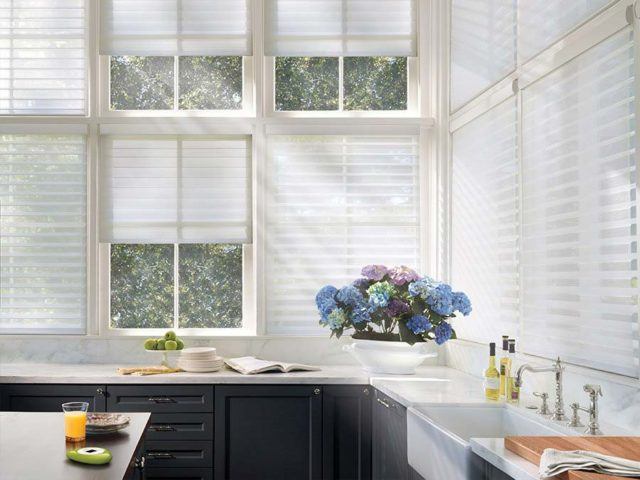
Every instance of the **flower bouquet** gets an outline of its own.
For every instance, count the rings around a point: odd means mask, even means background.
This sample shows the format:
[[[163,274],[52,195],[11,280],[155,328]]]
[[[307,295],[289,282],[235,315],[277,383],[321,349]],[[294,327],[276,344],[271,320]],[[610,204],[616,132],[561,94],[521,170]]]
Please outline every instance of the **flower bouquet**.
[[[332,336],[340,337],[346,330],[355,329],[352,338],[359,339],[397,341],[413,344],[433,340],[440,345],[456,336],[450,322],[457,312],[465,316],[469,315],[472,309],[467,295],[462,292],[453,292],[450,285],[421,276],[411,269],[404,266],[389,268],[382,265],[368,265],[361,270],[362,277],[357,279],[351,284],[338,289],[330,285],[325,286],[316,294],[316,303],[320,316],[320,325],[330,327]]]

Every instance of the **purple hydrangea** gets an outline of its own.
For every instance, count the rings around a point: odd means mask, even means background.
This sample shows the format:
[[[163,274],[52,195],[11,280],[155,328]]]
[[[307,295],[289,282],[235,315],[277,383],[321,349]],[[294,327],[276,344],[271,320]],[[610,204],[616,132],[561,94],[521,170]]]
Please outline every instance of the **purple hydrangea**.
[[[465,293],[461,292],[453,292],[453,300],[452,302],[454,310],[458,311],[465,316],[467,316],[471,313],[472,309],[470,300]]]
[[[419,274],[412,269],[408,267],[404,266],[395,267],[389,270],[388,274],[391,281],[394,285],[401,286],[406,283],[413,282],[420,279]]]
[[[410,306],[403,301],[396,299],[392,299],[389,303],[386,309],[387,314],[392,317],[396,317],[404,314],[410,311]]]
[[[369,280],[378,281],[382,280],[388,272],[388,268],[383,265],[368,265],[362,268],[361,274]]]
[[[444,316],[452,315],[454,311],[453,302],[453,294],[450,286],[446,284],[441,284],[430,290],[426,300],[427,303],[433,311],[439,315]]]
[[[429,322],[428,318],[422,315],[414,315],[406,324],[409,329],[415,334],[419,334],[423,333],[432,328],[432,324]]]
[[[453,331],[451,325],[445,322],[443,322],[435,328],[435,340],[438,345],[441,345],[447,341],[452,337]]]
[[[353,286],[360,289],[364,289],[366,290],[369,286],[371,281],[367,278],[362,277],[357,279],[352,282],[352,286]]]

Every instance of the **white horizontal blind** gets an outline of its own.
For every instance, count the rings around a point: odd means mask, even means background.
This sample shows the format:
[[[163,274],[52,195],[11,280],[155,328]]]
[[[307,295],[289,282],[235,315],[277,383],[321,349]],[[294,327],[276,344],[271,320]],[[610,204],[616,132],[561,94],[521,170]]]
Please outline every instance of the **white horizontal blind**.
[[[0,134],[0,333],[84,333],[86,322],[86,152],[84,135],[52,135]]]
[[[613,0],[520,0],[518,4],[518,56],[521,63],[529,59],[552,44]]]
[[[250,140],[245,136],[222,137],[152,135],[148,136],[106,136],[102,137],[100,195],[101,241],[115,243],[251,243],[250,158]]]
[[[252,34],[250,0],[100,0],[101,30],[100,53],[104,55],[163,55],[168,56],[181,55],[252,56]]]
[[[418,138],[414,136],[276,136],[268,137],[270,182],[267,187],[266,279],[267,329],[269,334],[322,334],[315,305],[315,294],[323,285],[330,284],[340,287],[359,277],[362,266],[372,263],[409,266],[419,269],[420,254],[419,179]]]
[[[515,69],[516,53],[516,0],[453,0],[452,7],[451,34],[451,108],[455,110],[498,81]]]
[[[0,114],[21,115],[84,115],[86,108],[86,32],[85,21],[86,9],[85,0],[0,0]]]
[[[637,185],[634,97],[635,93],[633,31],[628,27],[558,69],[523,91],[523,211],[522,272],[524,340],[528,353],[551,357],[559,354],[568,361],[626,375],[638,376],[638,302]]]
[[[484,342],[494,341],[502,335],[516,336],[519,332],[519,278],[518,274],[519,246],[519,167],[517,155],[517,114],[515,99],[510,99],[490,110],[454,132],[452,139],[453,172],[452,191],[452,284],[455,289],[466,292],[474,304],[471,318],[455,323],[456,331],[461,338]]]
[[[417,13],[416,0],[265,0],[265,55],[275,56],[417,56]]]

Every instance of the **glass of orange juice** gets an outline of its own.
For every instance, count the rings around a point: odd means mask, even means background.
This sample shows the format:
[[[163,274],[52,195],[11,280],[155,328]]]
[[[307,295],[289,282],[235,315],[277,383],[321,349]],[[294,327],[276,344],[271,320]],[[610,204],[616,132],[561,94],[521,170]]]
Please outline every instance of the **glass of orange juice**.
[[[62,404],[64,418],[65,432],[65,438],[69,441],[80,441],[85,440],[86,434],[86,416],[88,408],[88,402],[70,402]]]

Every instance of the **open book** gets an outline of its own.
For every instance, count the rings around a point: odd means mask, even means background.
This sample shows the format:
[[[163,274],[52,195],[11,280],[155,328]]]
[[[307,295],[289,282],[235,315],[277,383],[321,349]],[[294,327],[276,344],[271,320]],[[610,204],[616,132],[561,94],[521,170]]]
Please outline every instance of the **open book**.
[[[247,357],[239,357],[225,360],[225,363],[231,368],[245,375],[252,374],[256,374],[271,371],[276,371],[286,373],[293,371],[316,371],[321,369],[318,367],[301,364],[278,362],[263,360],[249,356]]]

